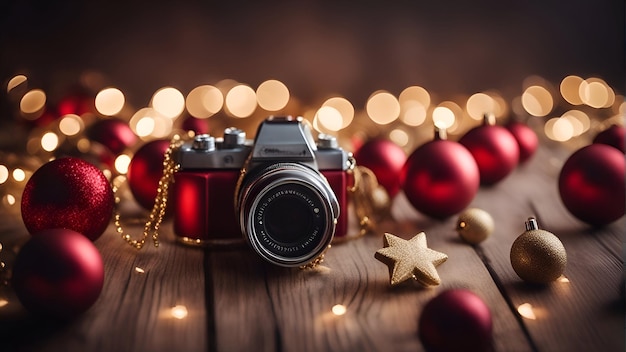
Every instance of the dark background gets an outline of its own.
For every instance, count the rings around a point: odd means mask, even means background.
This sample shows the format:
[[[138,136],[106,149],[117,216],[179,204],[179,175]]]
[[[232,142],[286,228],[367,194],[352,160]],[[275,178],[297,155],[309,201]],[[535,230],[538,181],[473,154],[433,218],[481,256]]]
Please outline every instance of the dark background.
[[[292,95],[311,105],[332,94],[340,94],[352,101],[356,108],[361,108],[369,95],[380,88],[396,94],[409,85],[422,85],[441,99],[492,89],[498,90],[506,99],[521,94],[523,80],[530,75],[539,75],[556,84],[566,75],[595,76],[605,79],[620,95],[624,92],[625,65],[624,54],[624,0],[522,1],[373,1],[199,1],[93,1],[3,0],[0,4],[0,78],[4,81],[19,73],[27,74],[31,85],[43,88],[52,100],[78,81],[82,71],[93,70],[103,73],[108,84],[121,88],[136,107],[146,105],[154,91],[169,84],[186,93],[195,86],[231,78],[255,87],[265,79],[280,79],[290,88]]]

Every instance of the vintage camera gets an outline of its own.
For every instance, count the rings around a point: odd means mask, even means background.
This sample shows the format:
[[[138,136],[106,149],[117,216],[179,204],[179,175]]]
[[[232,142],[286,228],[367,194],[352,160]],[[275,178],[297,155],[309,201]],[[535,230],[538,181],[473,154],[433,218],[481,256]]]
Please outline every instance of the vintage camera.
[[[307,122],[301,118],[283,117],[270,117],[260,124],[254,142],[247,140],[244,131],[234,128],[226,128],[223,138],[217,139],[208,135],[200,135],[182,146],[174,156],[181,169],[175,174],[173,190],[174,231],[180,241],[189,244],[214,244],[227,243],[243,237],[261,257],[274,264],[291,267],[304,265],[312,261],[325,251],[334,236],[345,236],[347,231],[347,190],[351,155],[338,147],[335,137],[320,135],[316,144]]]

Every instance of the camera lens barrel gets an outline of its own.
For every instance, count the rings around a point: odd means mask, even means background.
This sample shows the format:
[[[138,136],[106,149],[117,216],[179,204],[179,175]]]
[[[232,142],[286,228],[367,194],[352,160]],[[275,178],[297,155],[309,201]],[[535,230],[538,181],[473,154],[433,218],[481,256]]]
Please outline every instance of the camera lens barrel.
[[[244,236],[254,250],[266,260],[277,265],[289,267],[301,266],[310,262],[319,256],[329,245],[334,235],[336,222],[339,215],[339,206],[334,193],[324,178],[319,172],[301,164],[288,162],[272,164],[264,167],[246,176],[240,189],[237,205],[241,230]]]

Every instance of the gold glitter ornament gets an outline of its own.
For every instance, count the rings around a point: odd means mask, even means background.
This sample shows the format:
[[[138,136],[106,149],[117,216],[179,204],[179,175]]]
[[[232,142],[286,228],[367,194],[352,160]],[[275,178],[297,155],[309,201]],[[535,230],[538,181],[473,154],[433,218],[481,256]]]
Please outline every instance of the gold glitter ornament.
[[[458,217],[456,230],[462,239],[471,244],[477,244],[488,238],[494,230],[494,221],[492,217],[488,212],[478,208],[469,208],[462,212]]]
[[[527,282],[544,284],[554,281],[562,275],[566,266],[567,261],[567,257],[565,249],[561,241],[553,234],[547,231],[539,229],[535,218],[530,217],[526,223],[526,231],[519,236],[514,242],[511,248],[510,256],[511,264],[514,270],[520,278]]]
[[[384,263],[389,267],[391,285],[393,286],[412,278],[424,286],[434,286],[439,285],[441,281],[435,267],[447,260],[448,256],[443,253],[435,251],[427,247],[426,236],[424,232],[420,232],[410,240],[406,240],[389,233],[384,233],[384,247],[376,252],[375,258]]]

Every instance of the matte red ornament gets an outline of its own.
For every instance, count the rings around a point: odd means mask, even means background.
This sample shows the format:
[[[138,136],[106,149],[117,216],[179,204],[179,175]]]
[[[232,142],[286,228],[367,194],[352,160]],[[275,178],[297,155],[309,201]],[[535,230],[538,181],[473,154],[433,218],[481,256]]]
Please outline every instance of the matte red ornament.
[[[91,125],[85,133],[90,140],[98,142],[106,147],[116,155],[120,154],[126,149],[132,146],[137,142],[138,138],[127,123],[119,119],[113,118],[101,119]]]
[[[209,124],[207,119],[202,119],[196,118],[190,115],[183,120],[181,128],[187,131],[194,131],[196,135],[203,134],[209,134]]]
[[[523,123],[518,121],[511,121],[505,126],[517,141],[519,149],[519,163],[523,163],[529,160],[535,153],[538,147],[539,143],[538,138],[536,134],[530,127]]]
[[[560,196],[567,209],[577,218],[589,224],[599,226],[613,222],[624,215],[626,206],[625,167],[624,155],[616,148],[603,144],[592,144],[579,149],[568,158],[561,170],[558,182]]]
[[[479,169],[474,159],[468,150],[461,144],[443,139],[437,139],[426,143],[416,149],[408,158],[402,170],[402,187],[408,199],[415,209],[427,215],[438,218],[444,218],[460,212],[470,204],[477,192],[480,184]]]
[[[612,126],[604,130],[596,135],[592,143],[597,143],[609,145],[615,147],[623,153],[625,152],[625,143],[626,127],[617,125],[612,125]]]
[[[33,235],[29,241],[21,248],[15,259],[11,283],[19,300],[27,310],[33,314],[54,318],[65,319],[73,318],[89,309],[99,297],[104,284],[104,267],[100,253],[90,240],[81,234],[71,230],[63,229],[49,229]]]
[[[110,184],[100,169],[93,165],[81,159],[72,157],[57,159],[46,163],[35,172],[28,181],[23,191],[21,207],[23,221],[30,233],[34,233],[49,229],[60,228],[70,229],[80,233],[93,241],[100,237],[107,227],[111,219],[114,203],[114,196]]]
[[[451,289],[441,293],[426,304],[419,319],[419,336],[426,350],[431,351],[491,351],[493,326],[491,312],[482,299],[470,290],[462,289]]]
[[[398,193],[401,187],[400,181],[402,169],[407,159],[407,156],[404,150],[390,140],[382,139],[373,139],[365,143],[356,151],[354,155],[358,165],[364,166],[370,169],[375,175],[378,181],[386,190],[391,198]]]
[[[469,131],[458,141],[468,149],[475,159],[480,171],[480,183],[484,185],[491,185],[500,181],[508,175],[517,166],[519,159],[519,148],[518,143],[514,136],[505,127],[494,125],[492,115],[485,117],[485,123]]]
[[[165,153],[171,143],[166,140],[154,140],[143,145],[135,154],[130,162],[127,174],[129,187],[136,201],[144,208],[148,210],[152,210],[157,193],[158,185],[163,173],[163,162],[165,158]]]

